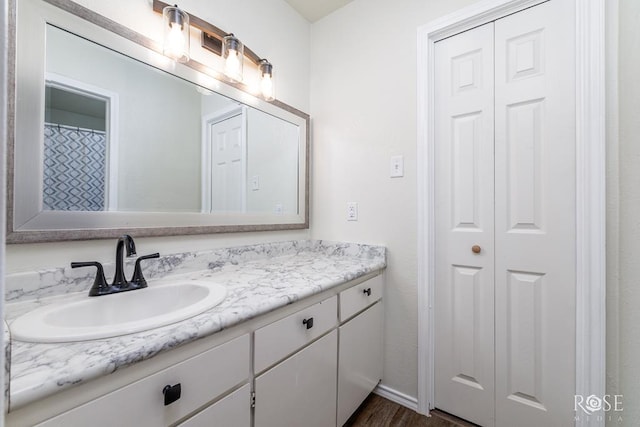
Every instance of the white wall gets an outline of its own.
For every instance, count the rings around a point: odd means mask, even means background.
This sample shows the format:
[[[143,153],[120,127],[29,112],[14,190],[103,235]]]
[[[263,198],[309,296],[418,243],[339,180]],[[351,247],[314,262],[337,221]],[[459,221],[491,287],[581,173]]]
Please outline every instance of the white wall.
[[[298,165],[299,153],[298,149],[301,136],[298,126],[253,108],[249,108],[247,114],[247,138],[248,144],[247,163],[247,212],[276,213],[276,204],[280,205],[281,214],[296,214],[298,206]],[[253,177],[258,177],[259,189],[254,191],[251,184]]]
[[[204,19],[228,31],[232,31],[257,53],[269,59],[274,65],[276,73],[277,98],[303,111],[309,111],[309,54],[310,24],[296,13],[284,0],[247,0],[240,2],[230,2],[222,0],[185,0],[179,5],[187,11]],[[65,265],[71,261],[94,260],[106,262],[114,259],[115,240],[97,240],[93,241],[19,245],[7,245],[7,273]],[[298,231],[247,233],[136,239],[139,254],[154,252],[172,253],[185,251],[272,241],[309,238],[309,230]],[[162,39],[160,15],[152,11],[150,2],[146,0],[115,0],[106,2],[101,0],[78,0],[77,2],[158,41]],[[197,42],[192,41],[192,51],[197,51]]]
[[[105,126],[105,122],[104,118],[97,118],[93,116],[73,112],[65,110],[50,108],[45,108],[45,123],[53,123],[65,125],[73,127],[77,127],[99,131],[104,131]]]
[[[639,261],[640,251],[640,84],[639,78],[640,64],[640,3],[636,0],[620,0],[619,5],[619,130],[618,165],[619,195],[608,211],[610,225],[607,231],[611,233],[619,229],[619,240],[609,247],[608,252],[610,273],[608,279],[608,295],[613,300],[608,303],[608,318],[609,325],[607,330],[609,350],[608,374],[610,391],[624,395],[624,426],[640,426],[640,265]],[[614,422],[609,422],[611,426],[619,425]]]
[[[8,29],[9,27],[8,2],[2,2],[0,5],[0,159],[6,159],[6,145],[7,125],[7,85],[8,67],[7,63],[8,47]],[[6,207],[6,164],[5,160],[0,160],[0,294],[3,294],[5,286],[4,279],[6,271],[5,268],[5,241],[6,219],[5,215]],[[0,393],[0,408],[6,410],[7,401],[5,401],[5,393]],[[0,384],[5,385],[5,369],[0,370]],[[5,366],[5,352],[1,352],[0,357],[0,366]],[[4,305],[0,300],[0,316],[4,319]],[[4,333],[0,338],[0,348],[4,348]],[[0,417],[0,427],[4,427],[4,417]]]
[[[220,111],[225,110],[229,108],[233,105],[238,105],[239,103],[233,99],[214,93],[201,96],[201,107],[200,116],[207,116]]]
[[[417,396],[417,305],[416,104],[416,31],[418,26],[471,4],[473,0],[357,0],[314,24],[312,30],[311,114],[313,123],[312,190],[312,237],[317,238],[383,244],[388,247],[385,299],[385,360],[383,383],[412,397]],[[389,178],[389,163],[391,155],[403,155],[405,159],[405,178]],[[346,205],[350,200],[358,203],[359,222],[346,222]]]

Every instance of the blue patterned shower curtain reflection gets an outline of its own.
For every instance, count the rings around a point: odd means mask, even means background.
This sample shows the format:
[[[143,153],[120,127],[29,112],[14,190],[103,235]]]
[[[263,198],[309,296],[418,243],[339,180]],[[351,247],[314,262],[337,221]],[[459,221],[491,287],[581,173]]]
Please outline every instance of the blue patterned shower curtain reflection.
[[[107,156],[106,133],[102,131],[72,127],[62,125],[46,123],[44,131],[44,142],[43,209],[61,211],[101,211],[105,209],[106,160]]]

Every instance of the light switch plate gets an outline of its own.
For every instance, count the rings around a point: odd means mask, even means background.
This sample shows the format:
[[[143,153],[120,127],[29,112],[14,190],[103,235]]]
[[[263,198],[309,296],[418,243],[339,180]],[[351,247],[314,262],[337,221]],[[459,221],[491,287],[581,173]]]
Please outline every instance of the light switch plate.
[[[403,156],[401,155],[396,155],[398,156],[393,156],[391,157],[390,166],[390,177],[394,178],[395,177],[403,177],[404,175],[404,165]]]
[[[348,202],[347,205],[347,221],[357,221],[358,219],[358,207],[357,202]]]
[[[251,189],[252,191],[256,191],[260,190],[260,188],[259,175],[255,175],[251,177]]]

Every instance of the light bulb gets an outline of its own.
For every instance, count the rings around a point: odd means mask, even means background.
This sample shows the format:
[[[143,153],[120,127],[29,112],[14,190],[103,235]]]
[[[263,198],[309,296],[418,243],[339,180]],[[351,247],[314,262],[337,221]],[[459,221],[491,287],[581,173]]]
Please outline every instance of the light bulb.
[[[274,93],[273,70],[273,65],[266,59],[261,59],[258,65],[261,75],[260,88],[262,97],[267,101],[271,101],[275,99]]]
[[[273,80],[271,74],[266,74],[262,76],[261,83],[261,92],[264,99],[269,101],[274,99]]]
[[[189,58],[189,18],[186,13],[175,6],[168,6],[163,9],[164,34],[163,53],[167,56],[178,62],[187,62]]]
[[[184,47],[184,37],[182,33],[182,30],[180,25],[176,23],[171,23],[169,32],[167,36],[165,51],[167,55],[177,59],[183,55]]]
[[[228,56],[225,63],[225,74],[232,78],[236,80],[241,80],[242,78],[240,64],[240,60],[238,56],[238,52],[234,49],[230,49]]]
[[[223,38],[222,45],[222,56],[225,62],[224,69],[224,73],[232,80],[240,82],[243,80],[243,69],[244,49],[243,45],[233,34],[229,34]]]

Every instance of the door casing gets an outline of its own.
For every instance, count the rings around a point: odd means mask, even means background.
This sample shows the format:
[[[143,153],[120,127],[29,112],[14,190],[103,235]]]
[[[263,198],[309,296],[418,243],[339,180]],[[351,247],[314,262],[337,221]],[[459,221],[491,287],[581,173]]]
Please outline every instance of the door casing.
[[[576,116],[576,369],[576,395],[602,397],[605,393],[605,329],[606,287],[605,252],[605,52],[605,0],[549,0],[575,2],[576,48],[575,52]],[[485,0],[418,28],[418,76],[417,80],[418,112],[417,146],[418,158],[418,300],[419,307],[418,342],[418,413],[426,414],[433,408],[434,386],[434,318],[433,314],[435,250],[434,180],[435,174],[434,145],[434,44],[439,40],[544,2],[544,0]],[[604,426],[604,417],[576,417],[576,426]]]

